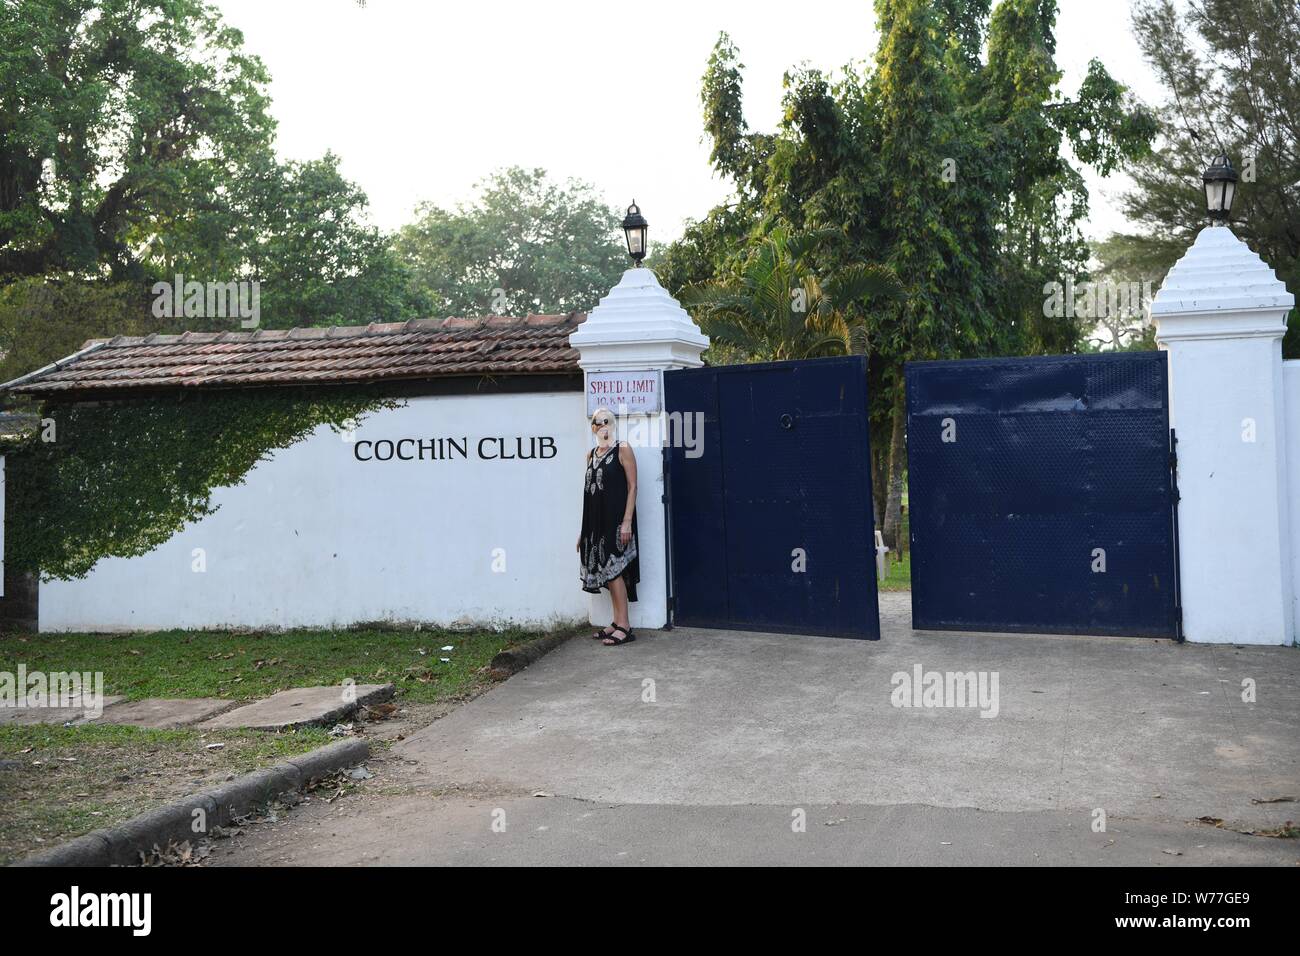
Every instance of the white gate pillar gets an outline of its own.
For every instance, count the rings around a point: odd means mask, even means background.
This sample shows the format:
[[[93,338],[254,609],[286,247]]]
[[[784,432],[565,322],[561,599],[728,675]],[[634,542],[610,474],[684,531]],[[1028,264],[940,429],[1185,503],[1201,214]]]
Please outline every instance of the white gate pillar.
[[[1169,353],[1171,424],[1178,436],[1180,567],[1184,631],[1189,642],[1291,645],[1295,637],[1281,341],[1294,299],[1270,268],[1224,225],[1203,228],[1194,243],[1169,272],[1151,307],[1158,345]]]
[[[668,624],[668,593],[663,460],[660,439],[668,436],[663,408],[662,370],[702,366],[701,354],[710,342],[677,301],[662,288],[650,268],[627,269],[620,281],[569,338],[570,344],[579,351],[589,414],[596,406],[607,405],[619,419],[619,438],[633,445],[638,472],[637,513],[640,578],[637,602],[630,605],[630,621],[633,628],[660,628]],[[649,373],[655,395],[645,410],[637,405],[648,398],[644,390],[620,403],[617,390],[621,376],[602,373]],[[590,600],[590,622],[604,626],[612,621],[612,606],[605,590]]]

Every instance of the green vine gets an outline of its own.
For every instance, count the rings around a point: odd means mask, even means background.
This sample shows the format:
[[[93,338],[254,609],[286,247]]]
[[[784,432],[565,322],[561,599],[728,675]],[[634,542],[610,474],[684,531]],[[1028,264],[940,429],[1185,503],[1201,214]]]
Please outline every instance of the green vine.
[[[215,488],[240,485],[256,463],[303,439],[322,424],[339,431],[365,414],[402,404],[359,388],[332,388],[210,392],[98,403],[50,404],[41,411],[42,425],[32,433],[0,443],[0,453],[6,456],[5,552],[8,570],[40,573],[44,579],[83,578],[104,556],[134,557],[155,549],[188,524],[215,512],[210,496]]]

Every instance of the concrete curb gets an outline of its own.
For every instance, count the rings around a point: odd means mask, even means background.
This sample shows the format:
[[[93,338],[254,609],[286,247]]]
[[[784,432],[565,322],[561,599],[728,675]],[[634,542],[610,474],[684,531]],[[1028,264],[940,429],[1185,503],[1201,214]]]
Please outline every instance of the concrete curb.
[[[504,679],[523,669],[552,650],[575,636],[576,631],[560,635],[550,635],[530,641],[516,647],[504,650],[495,655],[488,666],[493,676],[499,679]]]
[[[303,727],[329,727],[358,711],[362,706],[384,702],[394,697],[396,693],[395,683],[386,683],[375,690],[358,695],[353,702],[342,704],[337,708],[315,718],[283,727],[262,729],[285,729]]]
[[[216,787],[144,813],[116,826],[93,831],[50,850],[33,855],[11,864],[15,867],[69,867],[131,865],[139,862],[141,852],[147,853],[156,845],[164,847],[171,841],[182,842],[208,833],[213,826],[225,826],[238,817],[286,792],[300,790],[315,780],[368,759],[371,750],[365,741],[352,739],[336,742],[303,754],[273,767],[250,773]]]

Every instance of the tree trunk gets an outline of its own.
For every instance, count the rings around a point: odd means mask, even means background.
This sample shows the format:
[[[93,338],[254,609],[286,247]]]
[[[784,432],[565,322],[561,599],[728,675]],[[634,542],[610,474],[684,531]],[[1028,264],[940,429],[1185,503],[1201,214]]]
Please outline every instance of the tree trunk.
[[[901,528],[901,501],[903,493],[903,475],[906,452],[905,443],[905,405],[903,388],[899,388],[895,402],[889,454],[888,489],[882,533],[886,546],[890,547],[894,552],[898,552],[898,538]]]
[[[883,524],[887,501],[887,475],[888,455],[887,450],[880,449],[878,445],[873,444],[870,463],[872,486],[873,528],[883,530]]]

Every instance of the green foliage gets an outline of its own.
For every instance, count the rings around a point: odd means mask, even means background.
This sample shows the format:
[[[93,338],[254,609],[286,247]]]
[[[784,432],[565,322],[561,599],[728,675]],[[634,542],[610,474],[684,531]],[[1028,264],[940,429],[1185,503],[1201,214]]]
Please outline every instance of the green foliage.
[[[241,484],[256,463],[302,439],[322,424],[337,429],[366,413],[397,404],[359,389],[285,389],[252,391],[206,392],[92,404],[83,403],[46,407],[41,428],[0,448],[6,456],[6,557],[8,569],[41,573],[44,578],[83,578],[102,557],[135,557],[153,550],[188,524],[216,511],[210,500],[213,489]]]
[[[1300,46],[1300,4],[1271,0],[1210,0],[1177,7],[1167,0],[1145,0],[1134,6],[1133,30],[1143,53],[1168,95],[1160,113],[1160,148],[1131,168],[1136,187],[1125,198],[1125,212],[1141,226],[1137,234],[1115,238],[1127,257],[1140,259],[1162,275],[1186,249],[1206,220],[1201,175],[1217,153],[1225,151],[1242,173],[1234,204],[1231,228],[1272,267],[1292,292],[1300,292],[1300,134],[1294,118],[1300,114],[1300,75],[1294,58]],[[1300,358],[1300,310],[1292,310],[1283,347],[1286,358]]]
[[[767,135],[750,133],[743,117],[742,80],[744,64],[739,62],[738,50],[725,31],[720,36],[710,56],[702,85],[701,98],[704,109],[704,126],[712,144],[710,160],[716,171],[735,178],[742,194],[752,197],[762,192],[764,167],[771,153],[773,138]]]
[[[299,629],[269,632],[176,630],[114,634],[49,633],[24,635],[24,642],[0,641],[0,671],[14,672],[21,659],[30,671],[104,673],[106,695],[121,695],[129,699],[214,697],[245,700],[262,698],[289,687],[336,686],[350,679],[363,683],[396,683],[405,703],[431,703],[449,700],[473,690],[485,680],[484,668],[504,647],[545,635],[521,629],[470,631],[421,626],[359,626],[337,629]],[[454,651],[428,655],[428,649],[452,643]]]
[[[738,274],[739,266],[711,237],[762,236],[786,221],[796,230],[831,230],[811,266],[824,275],[854,263],[881,262],[891,265],[909,292],[894,308],[875,309],[868,317],[873,364],[885,366],[884,388],[896,389],[900,364],[910,359],[1077,349],[1083,333],[1076,319],[1044,317],[1042,284],[1084,274],[1089,255],[1079,227],[1088,209],[1083,179],[1062,154],[1067,140],[1079,158],[1103,171],[1147,151],[1155,123],[1094,60],[1075,98],[1062,97],[1054,58],[1055,0],[1003,0],[990,11],[990,0],[876,0],[881,38],[872,64],[849,64],[836,81],[810,68],[787,73],[781,127],[773,135],[751,132],[741,110],[739,54],[725,33],[717,43],[702,84],[706,132],[712,143],[711,163],[735,185],[736,200],[697,224],[662,258],[696,285],[707,266],[723,281]]]
[[[679,298],[687,286],[709,282],[721,275],[734,273],[744,259],[750,239],[751,219],[735,206],[718,206],[702,220],[686,222],[682,236],[676,241],[654,248],[644,265],[654,271],[661,285],[673,296]]]
[[[1118,284],[1153,296],[1168,266],[1160,258],[1151,256],[1151,250],[1138,238],[1121,234],[1114,234],[1094,246],[1094,254],[1100,265],[1092,274],[1092,278],[1101,283]],[[1120,350],[1149,350],[1155,348],[1155,326],[1143,315],[1134,315],[1130,314],[1115,316],[1099,315],[1087,344],[1089,349],[1116,348]]]
[[[707,266],[721,282],[735,281],[744,269],[713,237],[749,236],[751,246],[779,227],[826,234],[808,266],[814,275],[831,275],[862,262],[891,266],[906,289],[905,297],[861,316],[870,346],[873,450],[877,492],[888,486],[894,514],[902,486],[902,364],[911,359],[1077,350],[1084,332],[1076,318],[1043,316],[1043,284],[1084,275],[1089,253],[1079,227],[1088,210],[1083,178],[1062,153],[1068,141],[1077,157],[1103,171],[1148,151],[1155,122],[1095,61],[1074,98],[1063,96],[1055,56],[1056,0],[958,0],[876,0],[880,40],[872,63],[850,63],[834,79],[806,67],[787,72],[781,124],[773,134],[750,131],[742,112],[740,54],[724,33],[715,47],[702,82],[705,130],[712,143],[711,164],[734,184],[735,201],[716,209],[663,258],[697,285]]]
[[[106,266],[119,278],[130,277],[137,263],[129,240],[134,232],[148,231],[152,222],[199,208],[211,197],[214,180],[229,181],[267,149],[273,130],[264,87],[269,79],[261,62],[243,50],[241,34],[223,24],[215,8],[197,0],[22,0],[0,17],[0,267],[0,274],[39,275],[60,269],[89,275]]]
[[[412,275],[413,290],[429,302],[436,316],[500,314],[555,313],[592,309],[629,265],[619,226],[621,217],[603,203],[589,185],[571,180],[562,186],[549,181],[544,170],[513,167],[498,171],[481,184],[478,201],[449,211],[427,204],[420,207],[418,221],[402,228],[395,242],[396,251]]]
[[[155,318],[151,313],[149,290],[139,283],[107,283],[71,279],[59,280],[34,277],[18,280],[0,288],[0,382],[5,382],[67,356],[80,349],[89,338],[96,338],[178,331],[175,320]]]
[[[197,0],[22,0],[5,5],[0,26],[0,286],[22,278],[81,279],[150,286],[155,280],[258,281],[262,327],[395,321],[415,316],[423,303],[409,292],[407,274],[383,235],[366,221],[367,196],[340,174],[337,156],[283,164],[275,158],[265,67],[244,49],[241,33],[224,23],[215,7]],[[110,329],[88,317],[83,329],[65,336],[80,339],[139,327],[139,318]],[[226,331],[228,318],[185,319],[186,328]],[[46,311],[51,325],[70,326],[69,318]],[[24,296],[27,311],[49,296]],[[42,345],[29,343],[28,350],[50,352]]]
[[[409,291],[409,276],[384,234],[367,221],[367,194],[340,173],[338,156],[328,152],[321,160],[281,163],[266,155],[251,161],[238,178],[213,181],[211,198],[201,206],[151,224],[149,235],[140,235],[141,265],[149,276],[172,282],[176,273],[200,281],[256,280],[259,284],[261,328],[282,328],[398,321],[417,316],[426,303]],[[184,320],[187,328],[221,331],[239,327],[225,316]]]
[[[809,267],[814,248],[827,237],[817,233],[790,234],[777,228],[754,247],[735,278],[686,287],[681,300],[694,314],[711,341],[712,357],[744,361],[771,361],[839,354],[863,354],[868,350],[867,327],[863,319],[865,306],[901,300],[903,288],[891,270],[873,265],[857,264],[844,267],[822,280]]]

